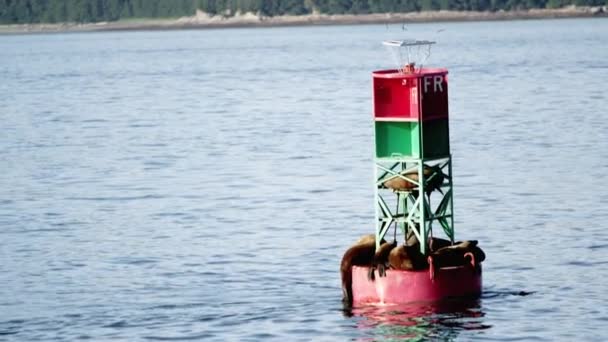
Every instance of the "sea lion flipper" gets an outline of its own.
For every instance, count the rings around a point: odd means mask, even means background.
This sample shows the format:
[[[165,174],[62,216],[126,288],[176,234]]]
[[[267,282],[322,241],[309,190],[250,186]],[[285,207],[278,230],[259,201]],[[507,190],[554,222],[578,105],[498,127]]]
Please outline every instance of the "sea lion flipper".
[[[375,268],[374,266],[370,266],[368,272],[367,277],[369,281],[375,281],[375,273],[374,275]]]
[[[385,277],[386,275],[386,267],[384,263],[378,265],[378,275],[381,277]]]

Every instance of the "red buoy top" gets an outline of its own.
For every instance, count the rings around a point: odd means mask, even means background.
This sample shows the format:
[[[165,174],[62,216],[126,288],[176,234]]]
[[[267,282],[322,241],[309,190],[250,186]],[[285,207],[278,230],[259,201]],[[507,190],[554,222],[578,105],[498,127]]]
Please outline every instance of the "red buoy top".
[[[403,70],[381,70],[373,72],[373,84],[374,116],[377,121],[423,121],[448,117],[448,71],[444,68],[426,68],[414,69],[413,65],[406,65]]]

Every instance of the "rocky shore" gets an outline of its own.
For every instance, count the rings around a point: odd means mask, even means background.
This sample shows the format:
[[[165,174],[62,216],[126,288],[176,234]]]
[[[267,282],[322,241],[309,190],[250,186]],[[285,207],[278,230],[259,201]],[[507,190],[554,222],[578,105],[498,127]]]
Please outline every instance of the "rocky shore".
[[[170,19],[144,19],[80,24],[76,23],[40,24],[0,25],[0,34],[74,32],[141,30],[201,29],[210,28],[237,27],[301,26],[306,25],[333,25],[424,22],[512,20],[529,19],[592,17],[608,17],[608,6],[588,7],[569,6],[564,8],[556,9],[540,9],[488,12],[462,11],[441,11],[352,15],[336,15],[314,14],[298,16],[286,16],[264,17],[249,13],[242,14],[238,13],[232,16],[212,16],[206,13],[198,11],[195,16]]]

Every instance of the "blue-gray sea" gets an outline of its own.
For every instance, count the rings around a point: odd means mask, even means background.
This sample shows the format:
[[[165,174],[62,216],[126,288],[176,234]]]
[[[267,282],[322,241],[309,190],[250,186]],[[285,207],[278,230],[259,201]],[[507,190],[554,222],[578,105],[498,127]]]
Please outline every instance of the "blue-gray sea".
[[[569,19],[561,20],[413,24],[51,34],[0,36],[0,341],[92,340],[319,341],[447,340],[464,341],[608,341],[608,19]],[[428,65],[449,68],[451,149],[454,160],[456,238],[479,240],[488,257],[484,265],[484,294],[479,300],[434,304],[356,309],[352,318],[342,312],[338,265],[343,252],[360,236],[374,231],[372,90],[371,71],[395,66],[380,41],[391,38],[436,39]]]

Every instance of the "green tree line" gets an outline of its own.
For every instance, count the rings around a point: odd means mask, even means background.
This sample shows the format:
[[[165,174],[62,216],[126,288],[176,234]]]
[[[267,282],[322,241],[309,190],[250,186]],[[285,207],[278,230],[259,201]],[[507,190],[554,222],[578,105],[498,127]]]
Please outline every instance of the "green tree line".
[[[316,12],[328,14],[357,14],[438,10],[459,10],[492,11],[537,8],[557,8],[569,5],[590,6],[608,5],[608,0],[0,0],[0,24],[28,23],[85,22],[116,21],[120,19],[137,18],[168,18],[194,15],[197,9],[215,15],[231,16],[238,12],[251,12],[266,16],[288,15],[301,15]]]

